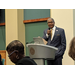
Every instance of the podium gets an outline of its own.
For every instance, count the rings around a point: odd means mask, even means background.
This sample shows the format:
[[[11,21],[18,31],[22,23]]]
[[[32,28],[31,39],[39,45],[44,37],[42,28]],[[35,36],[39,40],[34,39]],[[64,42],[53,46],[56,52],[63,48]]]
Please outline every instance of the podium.
[[[55,47],[42,44],[38,44],[32,43],[31,44],[27,44],[28,50],[29,50],[29,54],[30,58],[33,58],[35,62],[39,65],[44,65],[45,64],[45,60],[54,60],[55,58],[55,52],[59,49]]]

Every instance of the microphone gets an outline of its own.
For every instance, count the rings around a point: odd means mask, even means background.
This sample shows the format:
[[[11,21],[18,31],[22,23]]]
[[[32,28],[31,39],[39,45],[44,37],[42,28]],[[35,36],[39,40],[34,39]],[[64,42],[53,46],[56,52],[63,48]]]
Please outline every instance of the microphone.
[[[33,43],[35,42],[33,41],[29,42],[26,42],[26,44]]]
[[[49,29],[50,31],[50,28]]]
[[[50,30],[52,28],[47,28]],[[50,34],[49,35],[50,37]]]

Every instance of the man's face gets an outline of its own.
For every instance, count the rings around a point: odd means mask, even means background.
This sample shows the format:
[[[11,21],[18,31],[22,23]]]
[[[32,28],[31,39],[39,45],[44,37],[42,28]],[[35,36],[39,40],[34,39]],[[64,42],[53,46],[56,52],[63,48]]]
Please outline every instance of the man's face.
[[[48,23],[49,28],[53,28],[55,23],[54,23],[52,19],[50,19],[47,21]]]

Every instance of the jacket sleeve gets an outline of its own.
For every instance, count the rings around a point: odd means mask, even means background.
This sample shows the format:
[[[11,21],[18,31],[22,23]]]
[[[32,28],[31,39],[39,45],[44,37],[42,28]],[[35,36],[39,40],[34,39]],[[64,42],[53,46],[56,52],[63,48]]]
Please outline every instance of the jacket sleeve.
[[[60,33],[61,33],[61,43],[58,47],[58,52],[57,50],[55,57],[56,55],[56,58],[60,56],[63,56],[64,53],[66,48],[66,39],[64,29],[62,29]]]
[[[43,40],[44,38],[47,42],[48,40],[47,35],[46,37],[47,32],[48,31],[44,30],[43,35]]]

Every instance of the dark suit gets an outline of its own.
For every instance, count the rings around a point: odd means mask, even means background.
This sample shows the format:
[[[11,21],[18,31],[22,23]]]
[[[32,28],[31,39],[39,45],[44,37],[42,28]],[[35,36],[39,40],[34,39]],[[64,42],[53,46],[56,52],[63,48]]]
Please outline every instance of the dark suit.
[[[55,54],[55,60],[48,60],[47,63],[50,64],[57,65],[61,65],[62,63],[62,58],[66,48],[66,41],[64,29],[56,27],[53,39],[51,41],[50,35],[47,39],[46,33],[47,35],[47,30],[49,30],[49,28],[45,30],[44,29],[44,34],[43,38],[48,42],[47,45],[53,46],[58,48],[58,49]]]

